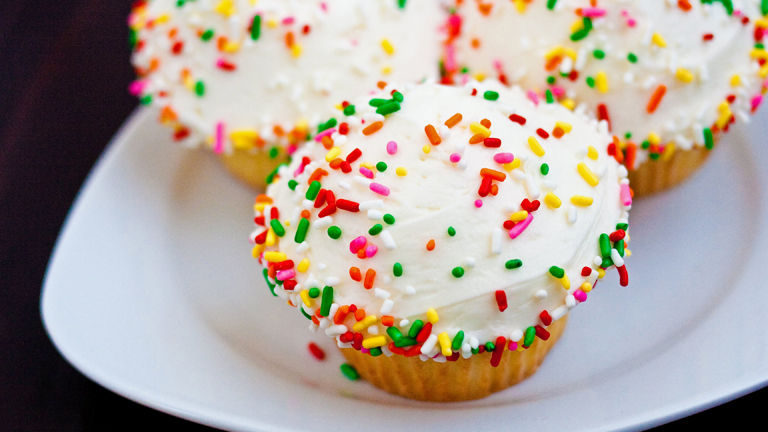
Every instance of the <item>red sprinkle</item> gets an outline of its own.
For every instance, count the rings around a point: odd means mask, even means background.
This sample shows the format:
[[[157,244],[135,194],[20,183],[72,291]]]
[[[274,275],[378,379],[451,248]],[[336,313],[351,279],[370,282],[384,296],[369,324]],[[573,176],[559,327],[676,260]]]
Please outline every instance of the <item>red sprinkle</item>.
[[[272,265],[277,271],[290,269],[294,267],[294,261],[290,260],[284,260],[286,261],[277,262],[272,264]]]
[[[624,287],[628,286],[628,275],[625,264],[624,266],[618,267],[617,268],[620,278],[620,285]]]
[[[324,360],[325,356],[325,352],[318,346],[313,342],[310,342],[308,345],[309,350],[312,355],[319,360]]]
[[[611,130],[611,124],[610,117],[608,111],[608,110],[605,104],[599,104],[597,108],[597,112],[598,120],[604,120],[608,123],[608,127],[609,133]]]
[[[521,125],[525,125],[527,120],[523,117],[519,115],[515,114],[513,114],[509,116],[509,118],[510,120]]]
[[[347,331],[347,332],[340,336],[340,341],[343,343],[348,343],[353,341],[354,335],[351,331]]]
[[[355,333],[354,334],[353,342],[352,344],[353,348],[357,350],[361,350],[362,346],[363,336],[361,333],[357,332]]]
[[[292,279],[290,279],[285,281],[284,280],[283,286],[285,290],[291,291],[296,287],[297,283],[298,282]]]
[[[538,128],[536,132],[541,138],[545,139],[549,138],[549,133],[543,129],[542,128]]]
[[[502,336],[498,336],[496,340],[494,350],[492,354],[491,361],[491,365],[496,368],[500,363],[503,353],[506,347],[506,338]]]
[[[492,178],[490,177],[484,177],[479,188],[478,193],[481,197],[486,197],[490,192],[491,187],[492,183]]]
[[[255,237],[255,240],[256,244],[264,244],[266,240],[267,235],[269,230],[264,230],[262,233]]]
[[[335,213],[337,209],[336,205],[331,205],[329,204],[322,210],[318,213],[318,217],[321,218],[331,215]]]
[[[498,290],[495,292],[495,296],[499,311],[504,312],[508,307],[507,301],[507,297],[505,291],[502,290]]]
[[[321,207],[325,204],[326,200],[327,190],[325,189],[320,189],[314,203],[314,208],[319,208]]]
[[[586,266],[582,268],[581,274],[583,277],[587,277],[592,273],[592,269],[590,267]]]
[[[501,140],[498,138],[492,138],[488,137],[490,138],[485,138],[483,141],[484,146],[490,148],[497,148],[501,146]]]
[[[542,311],[539,317],[541,321],[545,326],[549,326],[552,322],[552,318],[551,317],[545,309],[544,311]]]
[[[625,231],[621,229],[619,229],[610,234],[609,237],[610,241],[614,243],[624,239],[626,235]]]
[[[354,162],[362,155],[362,151],[358,148],[356,148],[345,158],[346,162],[350,163],[350,164]]]
[[[550,334],[547,330],[542,327],[538,325],[536,327],[535,325],[536,336],[545,341],[549,339],[550,338]]]
[[[418,334],[416,338],[417,342],[421,344],[423,344],[427,339],[431,333],[432,329],[432,324],[433,323],[430,322],[426,323]]]
[[[447,357],[446,360],[449,361],[453,362],[458,361],[458,360],[460,356],[460,351],[454,351],[451,356]]]
[[[359,203],[352,201],[343,199],[339,199],[337,200],[336,201],[336,207],[343,210],[351,212],[359,212]]]

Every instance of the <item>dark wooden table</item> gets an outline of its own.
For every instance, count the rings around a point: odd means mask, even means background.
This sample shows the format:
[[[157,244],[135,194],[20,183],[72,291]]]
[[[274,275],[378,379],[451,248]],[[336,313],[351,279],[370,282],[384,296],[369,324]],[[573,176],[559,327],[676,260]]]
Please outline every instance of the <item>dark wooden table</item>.
[[[153,427],[177,430],[212,430],[133,403],[91,382],[68,364],[57,352],[44,332],[39,311],[40,288],[49,256],[67,212],[88,172],[109,140],[137,104],[128,94],[127,87],[133,76],[129,61],[126,19],[131,4],[112,0],[40,0],[32,2],[4,2],[0,9],[0,431],[86,431],[109,430],[121,426],[143,431]],[[732,402],[659,428],[665,430],[708,427],[716,420],[730,420],[741,424],[750,420],[762,425],[763,411],[751,408],[768,403],[768,390],[762,390]]]

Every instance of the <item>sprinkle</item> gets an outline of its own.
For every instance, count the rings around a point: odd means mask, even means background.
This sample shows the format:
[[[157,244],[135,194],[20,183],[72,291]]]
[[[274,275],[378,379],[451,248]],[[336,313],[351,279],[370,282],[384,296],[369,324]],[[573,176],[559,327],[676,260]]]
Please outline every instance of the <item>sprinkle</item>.
[[[332,226],[328,228],[327,232],[328,236],[332,238],[333,239],[339,239],[341,236],[342,232],[340,228],[336,226]]]
[[[336,206],[340,209],[351,212],[358,212],[360,211],[359,204],[356,202],[351,201],[343,199],[339,199],[337,200],[336,201]]]
[[[510,163],[514,161],[514,156],[512,153],[502,152],[503,153],[499,153],[495,154],[493,158],[496,163],[502,164],[506,164]]]
[[[443,332],[437,337],[441,347],[441,352],[444,356],[448,357],[452,355],[451,342],[450,338],[447,332]]]
[[[421,353],[426,355],[430,353],[435,347],[438,341],[438,336],[434,334],[430,334],[424,341],[420,351],[421,351]]]
[[[525,220],[529,214],[528,211],[523,210],[512,214],[510,217],[510,220],[517,223]]]
[[[441,139],[434,127],[430,124],[428,124],[424,129],[427,136],[429,140],[432,145],[438,145],[441,143]]]
[[[320,309],[320,313],[324,316],[328,316],[330,312],[331,305],[333,301],[333,287],[325,286],[322,293],[322,300]]]
[[[689,83],[693,81],[694,77],[693,73],[692,73],[688,70],[684,68],[678,68],[676,72],[676,76],[677,78],[685,83]]]
[[[495,297],[499,311],[504,312],[508,307],[507,301],[507,297],[505,291],[501,290],[497,290],[495,293]]]
[[[485,91],[483,96],[485,100],[494,101],[498,100],[499,96],[499,93],[495,91],[492,91],[488,90],[490,91]]]
[[[364,282],[364,288],[369,289],[373,288],[373,284],[375,279],[376,273],[376,271],[372,269],[368,269],[366,272]]]
[[[391,44],[387,39],[382,39],[381,44],[384,51],[389,55],[393,55],[395,51],[393,46]]]
[[[308,259],[306,258],[305,258],[301,260],[297,267],[297,270],[302,273],[306,272],[308,268],[310,263]]]
[[[403,269],[401,264],[399,263],[395,263],[393,267],[393,273],[395,277],[399,277],[402,276],[403,272]]]
[[[535,137],[531,136],[528,139],[528,143],[531,149],[537,156],[541,157],[545,155],[545,151],[536,139]]]
[[[431,152],[431,149],[429,145],[427,144],[425,144],[422,148],[423,153],[428,154]]]
[[[623,205],[627,207],[631,206],[632,204],[632,197],[629,185],[627,184],[621,184],[620,191],[620,200]]]
[[[435,324],[439,321],[439,317],[435,309],[431,308],[427,310],[427,317],[430,323],[430,324],[434,325]]]
[[[620,285],[626,287],[628,284],[628,276],[627,271],[625,266],[619,266],[621,267],[617,267],[618,272],[620,276]]]
[[[456,267],[451,271],[452,275],[456,278],[460,278],[464,275],[465,271],[462,267]]]
[[[589,185],[594,187],[599,184],[599,180],[597,176],[589,169],[585,163],[582,162],[577,165],[578,172],[582,177]]]
[[[658,33],[654,33],[652,37],[652,42],[658,46],[664,49],[667,45],[665,39]]]
[[[462,114],[458,113],[456,114],[455,114],[447,120],[444,124],[449,128],[451,128],[460,122],[461,122],[462,118]]]
[[[408,170],[404,167],[400,167],[396,168],[396,174],[401,177],[405,176],[408,174]]]
[[[531,346],[534,341],[535,335],[536,335],[536,331],[535,327],[531,326],[526,329],[524,337],[523,346],[525,348],[527,348]]]
[[[380,130],[383,126],[383,122],[379,121],[374,123],[373,123],[362,130],[363,134],[367,136],[371,135],[376,132]]]
[[[269,252],[265,252],[264,254],[264,258],[266,261],[271,263],[280,262],[287,260],[287,256],[284,253],[280,252],[275,252],[271,251]]]
[[[347,363],[345,363],[340,366],[340,369],[343,375],[347,378],[352,381],[359,379],[359,375],[355,368],[351,365]]]
[[[557,197],[554,193],[550,192],[544,197],[544,202],[549,206],[556,209],[560,207],[562,203],[562,202],[559,197]]]
[[[509,118],[510,120],[521,125],[521,126],[526,124],[527,119],[517,114],[513,114],[509,116]]]
[[[308,348],[310,352],[315,358],[319,360],[323,360],[325,357],[325,352],[317,345],[313,342],[308,343]]]
[[[525,229],[529,226],[533,219],[533,214],[528,214],[527,218],[523,221],[518,223],[513,227],[509,231],[509,235],[511,239],[514,239],[521,235]]]
[[[595,160],[599,159],[598,158],[598,153],[594,146],[589,145],[587,151],[587,155],[590,159]]]
[[[390,194],[390,189],[378,183],[374,182],[372,182],[369,187],[371,191],[384,196],[389,196]]]
[[[501,140],[498,138],[492,138],[488,137],[483,140],[483,143],[485,147],[492,148],[497,148],[501,146]]]
[[[600,93],[606,93],[609,91],[609,87],[606,73],[603,71],[599,71],[595,78],[595,83],[597,88]]]
[[[305,240],[307,232],[309,228],[309,220],[305,218],[302,218],[299,223],[294,239],[296,243],[301,243]],[[276,220],[273,219],[270,223]]]
[[[492,179],[493,180],[501,182],[505,181],[506,177],[506,174],[502,172],[486,168],[482,168],[479,174],[483,177],[487,177]]]
[[[384,229],[380,234],[379,236],[384,244],[385,248],[389,250],[393,250],[397,248],[396,244],[390,232],[386,229]]]
[[[515,269],[522,267],[523,264],[521,260],[517,259],[512,259],[514,260],[510,260],[505,263],[505,268],[510,270]]]
[[[586,207],[591,206],[593,202],[593,198],[579,195],[573,195],[571,198],[571,203],[575,204],[574,205]]]
[[[396,142],[394,141],[389,141],[386,147],[387,152],[389,155],[393,155],[397,153],[398,147]]]
[[[502,252],[502,239],[503,231],[498,227],[493,229],[492,235],[491,246],[492,253],[499,256]]]
[[[361,318],[358,322],[354,324],[352,329],[356,332],[360,332],[369,327],[377,322],[377,317],[374,315],[368,315],[363,318]],[[358,311],[362,311],[360,308]],[[357,313],[356,316],[357,319]]]
[[[491,133],[491,131],[486,127],[480,123],[476,122],[474,122],[470,124],[470,129],[473,133],[481,135],[484,138],[490,137]]]
[[[363,348],[369,349],[382,346],[386,344],[387,340],[385,336],[381,335],[382,336],[376,336],[368,338],[363,340]]]
[[[703,133],[704,137],[705,145],[706,148],[711,150],[714,146],[714,141],[712,132],[710,128],[704,128]]]
[[[658,107],[662,100],[667,90],[666,86],[662,84],[657,87],[648,103],[647,108],[647,113],[654,113]]]

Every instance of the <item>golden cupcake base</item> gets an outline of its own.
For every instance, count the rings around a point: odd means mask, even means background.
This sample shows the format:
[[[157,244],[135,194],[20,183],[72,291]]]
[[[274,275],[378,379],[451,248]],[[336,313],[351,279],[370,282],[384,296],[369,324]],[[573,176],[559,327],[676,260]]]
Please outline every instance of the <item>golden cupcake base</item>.
[[[628,176],[635,198],[652,195],[674,187],[682,183],[689,178],[705,163],[712,151],[703,147],[695,147],[690,150],[677,150],[669,160],[648,160],[636,169],[630,172]]]
[[[490,365],[491,353],[474,355],[468,359],[460,358],[455,362],[438,363],[431,360],[423,361],[418,357],[405,357],[398,355],[373,357],[351,348],[341,349],[348,362],[357,369],[360,376],[375,386],[393,394],[416,400],[436,402],[456,402],[483,398],[520,382],[534,374],[562,334],[566,324],[567,316],[553,323],[547,329],[550,333],[550,338],[546,341],[537,338],[528,349],[514,352],[505,350],[499,366],[494,368]]]
[[[288,161],[287,155],[283,152],[275,158],[271,158],[268,151],[260,151],[253,153],[241,150],[236,150],[231,154],[224,154],[220,156],[220,159],[228,171],[235,177],[249,186],[255,189],[263,189],[266,185],[266,177],[280,164]]]

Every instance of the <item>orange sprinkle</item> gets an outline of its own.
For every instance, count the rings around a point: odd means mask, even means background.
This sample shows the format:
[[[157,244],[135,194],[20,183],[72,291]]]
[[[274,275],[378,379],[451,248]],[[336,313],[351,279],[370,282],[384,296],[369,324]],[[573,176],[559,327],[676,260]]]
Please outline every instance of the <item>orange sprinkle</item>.
[[[430,251],[434,250],[435,246],[435,242],[434,239],[430,239],[427,244],[426,247],[427,250]]]
[[[692,10],[691,9],[692,7],[688,0],[678,0],[678,7],[683,10],[686,11]]]
[[[479,174],[483,177],[489,177],[494,180],[502,182],[506,179],[506,174],[498,171],[486,168],[482,168]]]
[[[256,203],[266,203],[271,204],[273,201],[273,199],[265,194],[261,194],[256,197]]]
[[[279,125],[275,125],[273,128],[273,132],[276,133],[274,134],[281,137],[285,135],[285,132],[283,128]]]
[[[377,84],[377,87],[382,90],[387,86],[387,83],[383,81],[379,81]]]
[[[335,169],[333,170],[338,169],[343,161],[344,160],[340,158],[336,158],[329,163],[330,168]]]
[[[381,323],[385,326],[389,327],[394,326],[394,317],[390,316],[382,316],[381,321]]]
[[[311,214],[308,210],[304,209],[306,210],[302,210],[301,215],[302,219],[303,218],[309,219],[311,215]]]
[[[495,196],[499,193],[498,192],[499,189],[497,184],[492,184],[491,187],[490,194],[494,196]]]
[[[367,136],[372,134],[376,132],[382,128],[383,127],[383,123],[379,121],[371,124],[365,128],[363,130],[363,134]]]
[[[480,133],[479,133],[472,136],[469,141],[470,144],[477,144],[484,141],[486,137],[484,134]]]
[[[564,131],[559,127],[555,127],[555,128],[552,133],[552,134],[554,137],[559,139],[560,138],[564,135]]]
[[[491,121],[485,118],[480,121],[480,124],[489,129],[491,128]]]
[[[449,128],[451,128],[457,124],[461,121],[463,117],[461,113],[456,113],[445,122],[445,125]]]
[[[359,322],[360,321],[365,318],[366,314],[364,309],[357,309],[354,314],[355,319]]]
[[[319,319],[315,316],[312,316],[312,321],[315,325],[319,325],[320,323]],[[290,301],[289,302],[290,304]]]
[[[628,170],[633,172],[636,158],[637,146],[633,143],[628,143],[626,150],[625,165]]]
[[[292,47],[294,44],[294,36],[292,32],[287,32],[285,38],[285,42],[288,48]]]
[[[477,38],[473,38],[471,41],[471,46],[476,49],[480,47],[480,40]]]
[[[326,135],[321,138],[321,140],[322,144],[325,149],[329,150],[333,147],[334,143],[333,139],[329,137],[331,136]]]
[[[320,181],[322,177],[328,175],[327,171],[321,168],[317,168],[308,179],[308,184],[311,184],[314,180]]]
[[[555,70],[562,60],[562,56],[554,56],[546,63],[545,68],[546,71],[551,71]]]
[[[367,258],[366,257],[366,255],[365,248],[361,248],[358,252],[357,254],[358,258],[363,259]]]
[[[376,273],[376,271],[372,269],[368,269],[366,272],[364,282],[364,288],[369,289],[373,288],[373,284],[375,279]]]
[[[651,113],[655,112],[662,100],[667,90],[666,86],[662,84],[657,87],[652,96],[647,106],[647,113]]]
[[[616,150],[614,156],[614,157],[617,162],[621,164],[624,162],[624,156],[623,152],[620,147],[620,142],[617,136],[614,135],[613,140]]]
[[[425,132],[429,140],[432,145],[438,145],[441,143],[441,139],[434,127],[430,124],[428,124],[425,128]]]
[[[333,320],[334,324],[338,325],[342,323],[346,318],[349,313],[349,306],[345,305],[340,307],[339,308],[336,313]]]
[[[269,266],[268,269],[268,276],[273,279],[275,278],[277,270],[276,270],[274,266]]]
[[[291,302],[290,298],[288,301],[287,299],[287,304],[293,307],[295,307],[295,305]]]
[[[349,274],[352,279],[358,282],[362,280],[362,277],[360,269],[356,267],[350,267]]]

